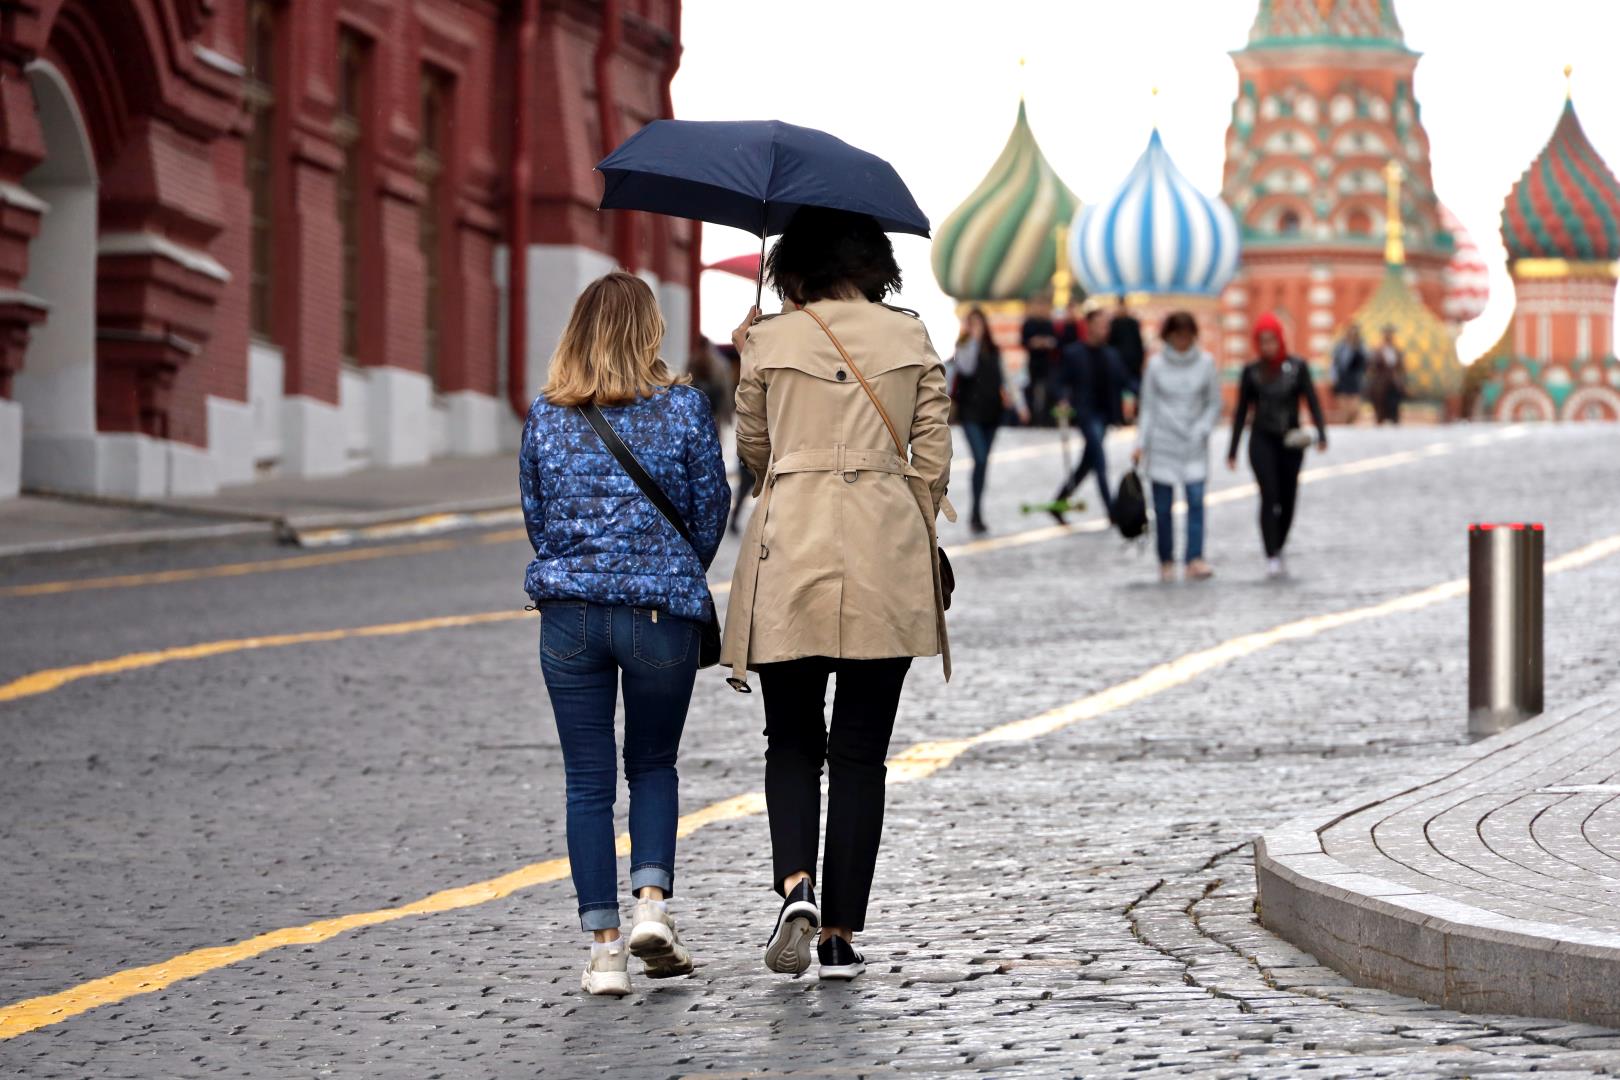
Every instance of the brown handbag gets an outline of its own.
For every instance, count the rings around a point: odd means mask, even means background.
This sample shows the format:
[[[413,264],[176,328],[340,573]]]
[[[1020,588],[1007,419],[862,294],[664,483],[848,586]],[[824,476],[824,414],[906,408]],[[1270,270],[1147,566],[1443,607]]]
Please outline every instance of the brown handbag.
[[[800,310],[812,317],[831,341],[846,365],[854,374],[881,418],[893,441],[899,458],[904,462],[909,460],[905,444],[900,438],[891,418],[849,353],[824,320],[815,312],[808,307],[801,307]],[[955,583],[954,572],[943,547],[937,549],[942,606],[945,611],[950,609]]]

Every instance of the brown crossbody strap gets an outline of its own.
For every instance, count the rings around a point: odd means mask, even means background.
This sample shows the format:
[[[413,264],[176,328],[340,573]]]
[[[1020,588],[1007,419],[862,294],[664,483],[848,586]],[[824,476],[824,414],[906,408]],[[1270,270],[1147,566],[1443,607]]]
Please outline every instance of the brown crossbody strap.
[[[868,381],[859,369],[848,352],[824,320],[816,313],[808,307],[799,308],[813,318],[832,342],[844,362],[855,375],[875,408],[878,412],[894,442],[898,455],[903,461],[908,460],[905,444],[901,440],[889,415],[876,395]]]

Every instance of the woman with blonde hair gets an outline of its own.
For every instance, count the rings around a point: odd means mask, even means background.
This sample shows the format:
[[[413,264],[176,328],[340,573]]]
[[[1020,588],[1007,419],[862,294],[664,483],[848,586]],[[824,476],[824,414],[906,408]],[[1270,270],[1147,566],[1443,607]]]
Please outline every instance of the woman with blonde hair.
[[[590,284],[579,297],[551,363],[549,381],[531,408],[520,448],[520,492],[527,530],[535,554],[526,571],[525,589],[541,611],[540,661],[563,752],[567,793],[567,845],[582,928],[595,936],[581,986],[588,993],[621,996],[630,992],[626,942],[621,938],[613,810],[618,779],[614,721],[618,684],[622,681],[625,703],[624,770],[630,793],[631,887],[637,900],[627,952],[643,959],[650,979],[688,974],[693,966],[666,907],[673,890],[678,804],[676,758],[700,656],[704,628],[715,612],[706,577],[728,519],[730,493],[714,422],[705,396],[658,357],[665,326],[650,287],[633,275],[615,271]]]

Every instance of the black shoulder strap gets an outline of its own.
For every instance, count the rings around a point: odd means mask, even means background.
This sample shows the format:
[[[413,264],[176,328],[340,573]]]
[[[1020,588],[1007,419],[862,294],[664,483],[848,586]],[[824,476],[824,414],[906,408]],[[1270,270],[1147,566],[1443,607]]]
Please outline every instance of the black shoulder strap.
[[[633,453],[613,429],[597,406],[593,403],[576,407],[636,485],[687,543],[696,550],[695,542],[677,509],[654,479],[637,460]]]

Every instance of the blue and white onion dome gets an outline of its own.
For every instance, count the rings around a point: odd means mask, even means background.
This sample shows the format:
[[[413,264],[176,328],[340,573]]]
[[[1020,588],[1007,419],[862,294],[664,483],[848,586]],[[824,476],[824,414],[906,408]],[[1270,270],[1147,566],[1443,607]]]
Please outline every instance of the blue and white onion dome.
[[[1231,212],[1221,200],[1201,194],[1176,168],[1155,128],[1146,149],[1122,185],[1106,199],[1083,207],[1076,215],[1069,236],[1069,257],[1073,272],[1090,295],[1139,293],[1181,295],[1218,295],[1237,271],[1239,254],[1239,231]]]

